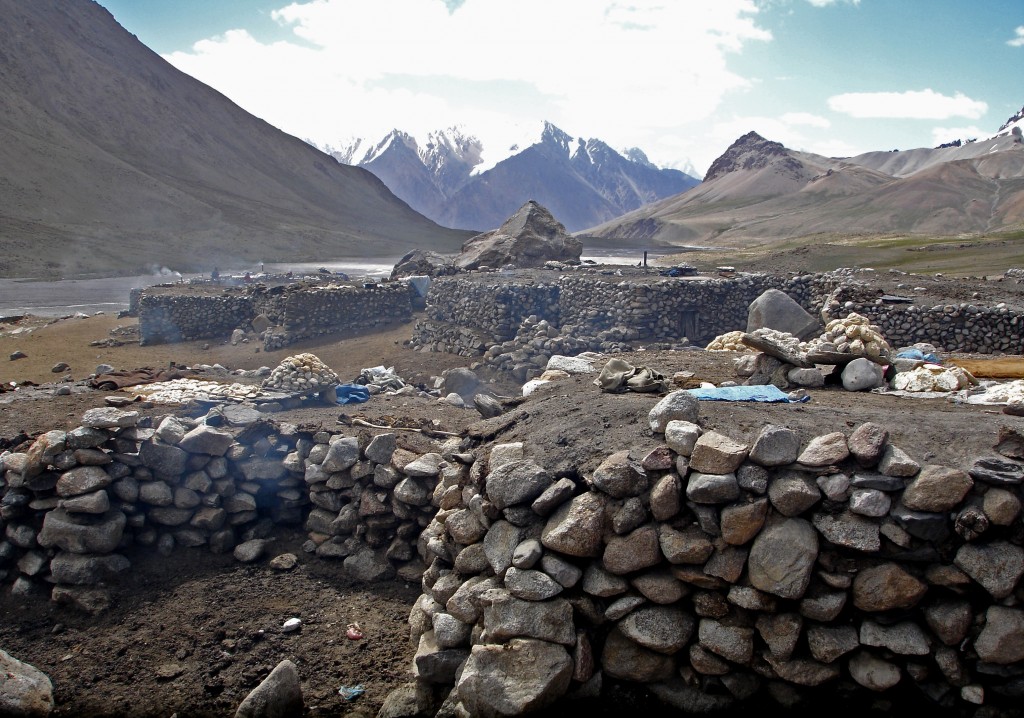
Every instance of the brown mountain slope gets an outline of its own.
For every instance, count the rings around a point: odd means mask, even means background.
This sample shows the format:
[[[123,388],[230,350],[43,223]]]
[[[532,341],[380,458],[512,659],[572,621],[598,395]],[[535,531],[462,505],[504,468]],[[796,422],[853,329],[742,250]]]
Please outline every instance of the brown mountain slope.
[[[955,148],[867,154],[845,160],[792,151],[751,133],[740,138],[712,166],[702,184],[682,194],[660,201],[579,234],[588,237],[645,243],[651,246],[682,245],[738,247],[818,234],[910,233],[949,236],[1003,231],[1024,225],[1024,147],[1008,135]]]
[[[369,172],[339,164],[328,155],[250,115],[222,95],[174,68],[118,25],[110,14],[91,0],[0,0],[0,169],[0,277],[133,273],[155,265],[194,271],[252,261],[308,260],[401,254],[415,247],[454,252],[470,234],[442,228],[410,209]]]

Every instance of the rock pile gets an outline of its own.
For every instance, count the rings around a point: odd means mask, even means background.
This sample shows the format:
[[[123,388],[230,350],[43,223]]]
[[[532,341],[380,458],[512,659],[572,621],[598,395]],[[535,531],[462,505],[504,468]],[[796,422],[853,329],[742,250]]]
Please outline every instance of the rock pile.
[[[845,317],[829,321],[823,333],[807,347],[807,353],[836,354],[836,353],[868,358],[877,363],[884,363],[890,359],[891,348],[878,327],[870,324],[867,318],[852,311]]]
[[[317,357],[309,352],[286,357],[261,384],[263,388],[302,395],[315,394],[333,387],[341,383],[337,375]]]

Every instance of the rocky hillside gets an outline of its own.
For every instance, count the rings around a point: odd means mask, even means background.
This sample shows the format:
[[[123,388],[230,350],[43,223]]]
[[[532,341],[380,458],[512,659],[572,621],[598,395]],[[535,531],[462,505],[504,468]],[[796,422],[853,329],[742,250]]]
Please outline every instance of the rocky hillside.
[[[494,157],[495,148],[485,149],[481,141],[456,127],[430,134],[421,142],[408,133],[395,130],[372,146],[360,140],[330,153],[341,162],[369,169],[410,206],[445,226],[484,231],[495,228],[530,198],[549,208],[571,232],[611,219],[656,200],[677,194],[697,184],[699,180],[678,170],[657,168],[637,147],[620,153],[599,139],[574,138],[550,123],[544,123],[535,139],[498,155],[502,159],[485,164],[485,156]]]
[[[0,226],[4,244],[0,277],[139,273],[155,265],[192,272],[259,261],[317,260],[343,257],[397,255],[418,246],[454,251],[469,234],[444,229],[409,208],[369,171],[338,164],[324,153],[254,117],[212,89],[177,70],[123,29],[105,9],[90,0],[0,0],[0,191]]]
[[[833,158],[795,151],[750,132],[739,138],[714,162],[701,185],[582,232],[587,236],[655,245],[684,244],[711,246],[741,246],[820,234],[843,235],[893,233],[945,236],[1015,230],[1024,225],[1024,146],[1021,142],[1020,117],[1015,115],[990,138],[948,144],[937,148],[867,153],[853,157]]]

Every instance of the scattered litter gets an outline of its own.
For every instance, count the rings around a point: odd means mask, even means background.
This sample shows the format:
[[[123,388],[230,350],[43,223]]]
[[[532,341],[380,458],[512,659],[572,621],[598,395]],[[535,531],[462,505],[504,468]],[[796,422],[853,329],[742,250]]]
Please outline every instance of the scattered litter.
[[[360,684],[355,686],[341,686],[339,689],[339,694],[344,700],[349,701],[365,693],[365,689]]]
[[[393,367],[385,367],[381,365],[374,367],[362,369],[356,383],[362,385],[371,385],[382,391],[387,390],[392,390],[396,391],[405,388],[406,382],[399,376],[395,372]]]
[[[357,623],[351,623],[347,625],[346,636],[352,640],[361,640],[364,636],[363,632]]]

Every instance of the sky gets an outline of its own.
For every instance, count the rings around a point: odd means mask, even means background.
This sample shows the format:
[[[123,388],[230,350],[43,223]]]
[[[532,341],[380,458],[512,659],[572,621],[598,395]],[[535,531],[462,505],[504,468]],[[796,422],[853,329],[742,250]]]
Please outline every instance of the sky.
[[[600,139],[619,150],[638,146],[658,166],[682,169],[698,177],[738,138],[750,130],[790,148],[838,158],[870,151],[930,147],[959,138],[987,138],[1024,105],[1024,2],[1018,0],[464,0],[98,0],[123,27],[169,62],[280,129],[323,148],[340,148],[359,137],[374,143],[394,128],[417,136],[456,125],[498,153],[548,121],[575,137]]]

